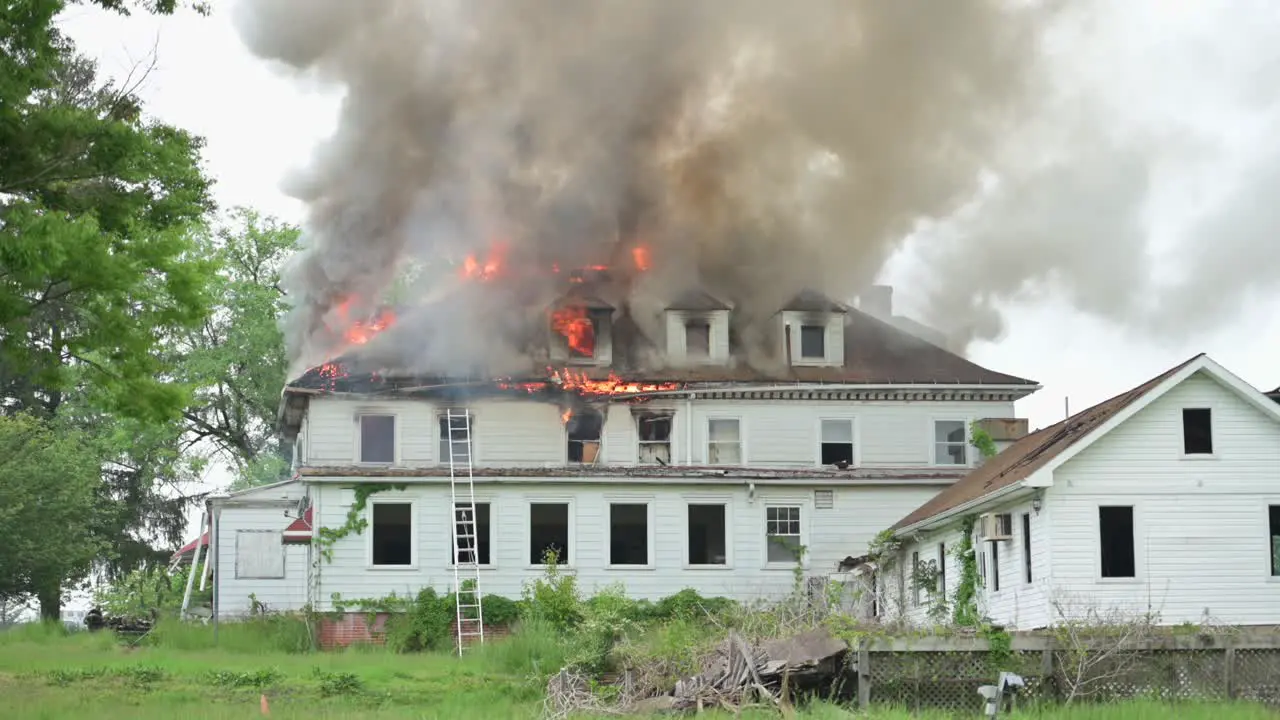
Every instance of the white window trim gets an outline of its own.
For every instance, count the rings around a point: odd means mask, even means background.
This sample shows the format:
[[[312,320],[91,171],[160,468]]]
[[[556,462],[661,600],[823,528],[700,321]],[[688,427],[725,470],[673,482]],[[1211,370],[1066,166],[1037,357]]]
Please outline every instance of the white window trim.
[[[447,407],[435,407],[433,431],[434,435],[433,454],[440,456],[436,458],[437,465],[448,466],[449,458],[447,454],[441,456],[440,449],[442,441],[439,436],[440,420],[447,416]],[[473,467],[477,465],[477,444],[473,426],[476,420],[476,413],[468,408],[469,437],[471,460]]]
[[[1145,528],[1142,521],[1141,506],[1137,501],[1121,497],[1094,504],[1091,509],[1092,514],[1091,523],[1094,529],[1093,558],[1093,575],[1096,582],[1106,585],[1135,585],[1145,582],[1145,569],[1142,561],[1146,546],[1143,541]],[[1101,520],[1100,511],[1101,507],[1131,507],[1133,515],[1134,577],[1103,577],[1102,572],[1101,547]]]
[[[823,423],[829,421],[849,422],[851,426],[853,453],[851,468],[861,467],[861,447],[858,418],[854,416],[836,416],[822,415],[817,418],[815,429],[816,433],[816,439],[813,462],[815,467],[825,467],[822,463],[822,452],[823,438],[822,431]]]
[[[703,445],[704,453],[704,462],[705,466],[722,467],[733,467],[732,465],[718,464],[712,464],[710,460],[710,447],[712,443],[710,436],[710,425],[712,421],[732,420],[737,422],[739,438],[738,443],[740,447],[740,466],[749,465],[746,439],[747,435],[746,422],[742,416],[726,415],[708,415],[704,420],[704,441]]]
[[[651,496],[639,497],[617,496],[604,496],[605,511],[603,519],[605,541],[603,552],[604,569],[614,571],[641,570],[656,570],[655,525],[655,498]],[[611,562],[612,530],[612,508],[614,504],[627,505],[646,505],[646,537],[647,560],[645,564],[633,565],[616,565]]]
[[[368,526],[364,534],[366,538],[365,547],[367,569],[379,572],[394,572],[415,571],[419,568],[421,538],[420,533],[420,525],[418,517],[418,502],[416,498],[404,497],[379,497],[375,496],[368,499],[365,512]],[[408,504],[410,508],[410,547],[411,553],[409,565],[375,565],[373,560],[374,536],[374,507],[380,504]]]
[[[665,444],[669,447],[669,465],[678,465],[675,440],[677,432],[676,410],[656,407],[654,411],[661,414],[669,414],[671,427],[668,439]],[[640,449],[647,445],[662,445],[663,443],[655,441],[641,441],[639,428],[640,420],[638,416],[632,415],[632,427],[635,433],[635,449],[634,464],[639,467],[663,467],[657,463],[646,463],[640,461]],[[602,429],[602,452],[603,450],[603,437],[604,433]]]
[[[568,506],[568,546],[565,550],[569,558],[557,566],[559,570],[572,571],[576,569],[574,564],[578,559],[578,552],[576,548],[576,503],[574,499],[569,497],[527,497],[524,502],[523,513],[523,539],[522,544],[525,569],[542,571],[547,567],[543,563],[528,563],[528,559],[531,555],[532,547],[532,524],[531,520],[532,504],[563,504]]]
[[[479,564],[478,569],[487,571],[498,569],[497,559],[498,555],[498,545],[496,541],[499,534],[495,530],[499,523],[499,507],[497,501],[487,496],[477,496],[473,499],[476,505],[489,505],[490,519],[489,543],[490,547],[490,562],[486,564]],[[449,538],[448,553],[445,568],[452,571],[454,567],[453,525],[446,525]],[[456,518],[453,514],[446,512],[447,523],[454,523]],[[446,510],[452,510],[453,506],[449,505]]]
[[[235,539],[233,563],[234,567],[234,578],[238,580],[273,580],[286,579],[288,574],[288,565],[287,548],[283,542],[283,532],[275,530],[253,529],[241,529],[235,531]],[[259,575],[244,575],[240,574],[239,551],[239,539],[243,533],[266,534],[274,534],[281,537],[280,550],[282,558],[280,574],[267,576]]]
[[[933,467],[970,468],[974,467],[976,458],[980,453],[970,440],[971,430],[974,420],[973,416],[966,417],[947,415],[939,415],[929,417],[928,428],[928,464]],[[937,459],[937,448],[941,443],[936,438],[936,425],[940,422],[962,422],[965,429],[965,463],[961,464],[939,463]]]
[[[356,465],[374,467],[391,467],[400,465],[401,453],[401,419],[396,412],[383,409],[367,408],[358,410],[355,414],[354,460]],[[393,453],[391,462],[383,462],[363,461],[362,456],[362,418],[368,416],[388,416],[393,418]]]
[[[761,501],[759,535],[762,544],[761,549],[761,568],[769,570],[794,569],[796,565],[795,561],[777,562],[771,562],[768,558],[768,508],[792,507],[800,509],[800,544],[807,549],[801,559],[800,566],[806,570],[810,567],[812,551],[810,544],[810,525],[812,521],[811,506],[808,502],[780,499],[771,501],[766,499]]]
[[[733,500],[728,496],[709,496],[703,497],[691,495],[687,495],[682,498],[683,504],[682,510],[684,527],[682,552],[682,568],[686,570],[693,570],[697,571],[706,570],[717,571],[732,570],[734,566]],[[713,564],[693,564],[689,562],[690,531],[689,516],[689,509],[690,505],[722,505],[725,510],[725,563],[721,565]]]
[[[607,421],[607,413],[603,410],[591,408],[601,416],[601,421],[599,443],[599,448],[597,452],[597,458],[595,463],[574,462],[569,460],[568,453],[569,436],[567,427],[567,423],[561,423],[562,439],[562,462],[565,467],[590,467],[594,465],[605,465],[606,447],[606,433],[605,428]]]
[[[1211,403],[1198,403],[1179,406],[1178,411],[1178,442],[1180,459],[1190,461],[1209,461],[1220,460],[1219,450],[1218,417],[1219,413],[1217,405]],[[1206,409],[1210,411],[1210,436],[1213,449],[1213,453],[1187,453],[1185,447],[1185,432],[1183,416],[1183,411],[1191,409]]]
[[[795,326],[794,346],[793,358],[798,359],[803,364],[826,364],[830,362],[831,358],[830,348],[832,340],[829,318],[825,318],[821,324],[798,322]],[[821,329],[823,334],[823,353],[819,356],[804,356],[803,351],[803,331],[804,327],[816,327]]]

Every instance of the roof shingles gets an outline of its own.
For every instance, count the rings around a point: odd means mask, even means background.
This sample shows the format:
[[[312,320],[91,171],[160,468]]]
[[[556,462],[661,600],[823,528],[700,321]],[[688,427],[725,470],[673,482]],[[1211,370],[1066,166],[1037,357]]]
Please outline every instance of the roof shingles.
[[[890,529],[898,530],[914,525],[981,498],[1025,479],[1120,412],[1158,386],[1165,380],[1202,356],[1202,353],[1129,390],[1073,415],[1065,420],[1027,435],[900,520]]]

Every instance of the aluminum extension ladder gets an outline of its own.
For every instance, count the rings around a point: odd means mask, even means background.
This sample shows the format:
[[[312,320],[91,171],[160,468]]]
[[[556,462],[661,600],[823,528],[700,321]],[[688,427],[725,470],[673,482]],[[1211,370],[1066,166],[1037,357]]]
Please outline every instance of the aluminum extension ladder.
[[[472,442],[469,410],[449,408],[445,416],[447,433],[453,518],[453,546],[454,590],[456,602],[456,637],[458,655],[462,655],[469,639],[474,638],[482,645],[485,640],[479,570],[477,517],[473,483]]]

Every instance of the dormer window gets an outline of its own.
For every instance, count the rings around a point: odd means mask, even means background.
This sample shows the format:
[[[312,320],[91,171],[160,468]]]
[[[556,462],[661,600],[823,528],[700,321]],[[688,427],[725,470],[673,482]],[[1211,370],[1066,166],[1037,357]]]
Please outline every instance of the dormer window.
[[[607,365],[612,362],[612,346],[611,327],[612,309],[598,301],[587,299],[582,301],[569,302],[552,309],[550,313],[550,354],[552,359],[574,364]]]
[[[707,359],[710,354],[710,345],[711,327],[709,322],[702,320],[688,320],[685,324],[685,346],[686,356],[691,359]]]
[[[821,360],[826,358],[826,327],[821,325],[802,325],[800,329],[800,339],[801,357],[807,360]]]

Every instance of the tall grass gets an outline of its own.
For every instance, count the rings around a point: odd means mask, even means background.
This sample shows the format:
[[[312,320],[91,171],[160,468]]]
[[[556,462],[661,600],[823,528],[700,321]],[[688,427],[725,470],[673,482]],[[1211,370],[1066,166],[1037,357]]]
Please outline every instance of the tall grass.
[[[275,615],[234,622],[222,622],[216,630],[210,625],[186,623],[175,619],[160,620],[143,641],[149,646],[171,650],[188,651],[220,650],[226,652],[256,654],[283,653],[306,653],[314,649],[311,629],[303,617],[289,615]]]

